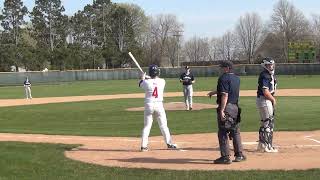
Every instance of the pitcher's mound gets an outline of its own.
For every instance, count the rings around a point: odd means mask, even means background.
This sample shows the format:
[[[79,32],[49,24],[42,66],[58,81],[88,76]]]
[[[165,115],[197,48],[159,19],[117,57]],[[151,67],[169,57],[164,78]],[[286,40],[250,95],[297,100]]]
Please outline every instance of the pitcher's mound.
[[[164,106],[165,110],[169,111],[178,110],[186,110],[185,104],[182,102],[170,102],[168,103],[164,103]],[[193,103],[193,109],[191,110],[197,110],[208,109],[212,109],[218,107],[215,105],[199,103]],[[129,111],[144,111],[144,107],[137,107],[133,108],[129,108],[125,110]]]

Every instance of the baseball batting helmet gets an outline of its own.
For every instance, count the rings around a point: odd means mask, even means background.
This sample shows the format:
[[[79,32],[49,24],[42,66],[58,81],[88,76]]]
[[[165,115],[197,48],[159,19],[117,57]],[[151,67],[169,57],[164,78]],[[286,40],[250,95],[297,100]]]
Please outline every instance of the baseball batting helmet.
[[[150,65],[149,68],[149,75],[152,79],[153,78],[157,76],[160,76],[160,70],[158,66],[153,64],[154,65]]]

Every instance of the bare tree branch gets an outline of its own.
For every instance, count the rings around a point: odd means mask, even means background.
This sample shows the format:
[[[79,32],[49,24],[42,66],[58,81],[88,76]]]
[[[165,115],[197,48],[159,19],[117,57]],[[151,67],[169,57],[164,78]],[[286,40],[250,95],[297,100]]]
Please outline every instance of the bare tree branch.
[[[236,32],[242,47],[246,55],[246,57],[248,61],[248,63],[253,63],[253,59],[255,55],[255,52],[262,39],[262,31],[263,27],[261,19],[259,15],[255,13],[251,13],[253,14],[246,14],[245,16],[241,16],[239,20],[238,24],[236,28]]]

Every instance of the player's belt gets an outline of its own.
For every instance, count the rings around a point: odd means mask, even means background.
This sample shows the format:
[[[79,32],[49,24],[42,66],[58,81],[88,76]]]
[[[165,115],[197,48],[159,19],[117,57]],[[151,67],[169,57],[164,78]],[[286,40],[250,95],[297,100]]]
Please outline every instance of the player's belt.
[[[264,95],[258,95],[257,94],[257,98],[260,98],[262,96],[264,97]],[[270,94],[272,95],[273,97],[275,93],[274,92]]]

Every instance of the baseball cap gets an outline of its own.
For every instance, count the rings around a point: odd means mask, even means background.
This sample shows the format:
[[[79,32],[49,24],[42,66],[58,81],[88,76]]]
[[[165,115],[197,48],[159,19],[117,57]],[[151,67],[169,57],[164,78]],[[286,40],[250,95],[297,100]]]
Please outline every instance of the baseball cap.
[[[185,69],[190,69],[189,66],[185,66]]]

